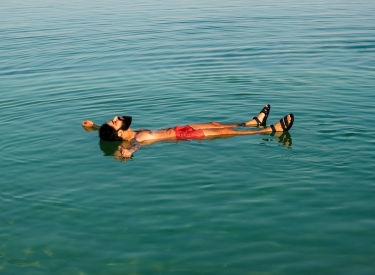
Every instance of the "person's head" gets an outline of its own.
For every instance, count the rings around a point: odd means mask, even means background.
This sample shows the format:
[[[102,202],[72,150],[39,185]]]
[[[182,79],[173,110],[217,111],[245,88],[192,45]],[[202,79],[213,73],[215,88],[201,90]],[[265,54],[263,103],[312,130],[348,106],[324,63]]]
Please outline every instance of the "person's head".
[[[107,141],[116,141],[123,140],[122,135],[123,131],[127,131],[129,128],[132,121],[132,117],[128,116],[115,116],[112,120],[102,125],[101,126],[99,130],[99,135],[100,139]]]

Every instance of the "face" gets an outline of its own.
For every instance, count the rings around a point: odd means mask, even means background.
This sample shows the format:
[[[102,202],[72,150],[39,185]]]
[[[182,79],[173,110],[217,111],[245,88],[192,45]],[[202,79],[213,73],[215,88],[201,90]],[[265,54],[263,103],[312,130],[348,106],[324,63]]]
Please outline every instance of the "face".
[[[123,124],[123,118],[121,117],[115,116],[111,121],[107,122],[108,125],[112,127],[116,130],[122,129],[121,128]]]

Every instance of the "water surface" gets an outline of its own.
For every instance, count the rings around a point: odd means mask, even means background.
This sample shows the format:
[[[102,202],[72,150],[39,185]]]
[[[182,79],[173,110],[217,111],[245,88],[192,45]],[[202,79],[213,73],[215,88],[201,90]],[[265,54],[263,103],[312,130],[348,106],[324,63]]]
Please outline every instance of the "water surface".
[[[21,0],[3,2],[0,14],[0,92],[1,140],[0,270],[2,274],[300,274],[373,274],[375,269],[374,169],[375,121],[374,111],[375,61],[375,4],[371,1],[262,1],[189,1],[185,3],[146,1],[90,1],[70,2]],[[295,116],[295,124],[287,136],[258,135],[199,141],[165,142],[141,148],[130,161],[117,160],[110,153],[111,145],[100,143],[96,132],[87,132],[81,126],[82,119],[90,119],[99,124],[117,115],[133,115],[133,128],[159,128],[198,122],[215,121],[228,122],[249,120],[268,102],[272,107],[268,122],[273,123],[292,111]]]

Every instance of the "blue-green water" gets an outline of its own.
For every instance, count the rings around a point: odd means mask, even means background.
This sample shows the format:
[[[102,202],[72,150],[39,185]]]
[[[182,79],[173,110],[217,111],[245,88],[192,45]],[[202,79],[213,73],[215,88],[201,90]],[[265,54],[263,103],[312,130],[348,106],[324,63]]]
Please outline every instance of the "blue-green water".
[[[45,1],[4,1],[0,10],[0,95],[1,138],[0,179],[0,274],[297,274],[375,274],[375,127],[375,15],[375,4],[373,0],[349,1],[162,1]],[[272,106],[269,124],[290,112],[295,114],[295,123],[287,138],[264,135],[244,136],[225,139],[156,144],[141,148],[130,161],[117,160],[101,147],[96,132],[87,132],[80,125],[85,118],[100,124],[116,115],[133,115],[133,128],[159,128],[213,120],[223,122],[244,121],[254,116],[267,102]]]

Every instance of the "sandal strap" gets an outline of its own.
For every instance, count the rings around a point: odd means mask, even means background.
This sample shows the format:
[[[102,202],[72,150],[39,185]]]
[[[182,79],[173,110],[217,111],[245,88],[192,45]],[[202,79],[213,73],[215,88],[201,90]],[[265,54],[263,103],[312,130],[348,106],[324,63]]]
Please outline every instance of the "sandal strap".
[[[289,115],[291,119],[289,122],[287,116],[283,117],[285,118],[280,119],[280,123],[284,131],[288,131],[291,127],[293,123],[294,119],[294,116],[291,114]]]
[[[267,121],[268,116],[270,111],[270,106],[268,103],[261,111],[261,113],[265,114],[264,115],[263,122],[259,125],[264,126],[265,126]]]
[[[262,124],[260,120],[256,117],[253,117],[254,121],[255,119],[259,127],[261,124]]]
[[[266,116],[269,112],[269,108],[268,105],[264,107],[263,108],[261,111],[262,114],[263,112]]]
[[[276,132],[276,127],[275,129],[274,125],[270,125],[270,127],[272,130],[272,132]]]
[[[288,125],[288,129],[286,130],[289,130],[292,126],[294,122],[294,115],[293,114],[289,114],[289,115],[291,119]],[[287,120],[287,118],[284,119]]]
[[[286,131],[288,126],[285,122],[285,120],[284,122],[285,117],[281,119],[280,118],[280,123],[283,130]]]

